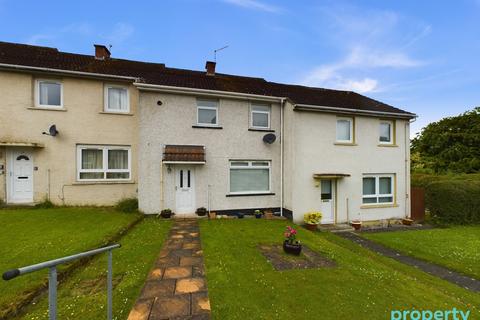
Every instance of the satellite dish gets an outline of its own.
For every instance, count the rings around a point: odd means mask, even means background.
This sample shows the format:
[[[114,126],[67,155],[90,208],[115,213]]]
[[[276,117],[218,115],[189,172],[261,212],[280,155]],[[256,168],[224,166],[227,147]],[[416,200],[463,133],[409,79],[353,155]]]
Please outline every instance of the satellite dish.
[[[56,125],[54,124],[49,127],[49,132],[47,133],[48,132],[43,132],[43,134],[52,136],[54,137],[59,133],[57,129],[56,130]]]
[[[263,141],[268,144],[272,144],[276,139],[276,135],[272,133],[269,133],[265,135],[264,134]]]

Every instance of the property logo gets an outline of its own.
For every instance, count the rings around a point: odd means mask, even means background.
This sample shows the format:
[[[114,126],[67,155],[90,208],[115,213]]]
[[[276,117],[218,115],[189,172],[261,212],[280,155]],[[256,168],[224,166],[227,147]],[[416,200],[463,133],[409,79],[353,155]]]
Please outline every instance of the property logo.
[[[454,308],[450,310],[437,310],[433,311],[429,310],[392,310],[390,320],[468,320],[470,315],[470,310],[464,311]]]

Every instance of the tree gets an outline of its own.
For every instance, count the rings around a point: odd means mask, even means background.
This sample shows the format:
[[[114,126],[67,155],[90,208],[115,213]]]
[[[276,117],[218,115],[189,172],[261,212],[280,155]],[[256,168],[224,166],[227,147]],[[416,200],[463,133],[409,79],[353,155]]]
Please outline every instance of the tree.
[[[480,172],[480,107],[477,107],[472,110],[457,116],[445,118],[439,121],[428,124],[412,141],[411,149],[412,157],[412,169],[423,169],[432,170],[436,173],[445,173],[449,172],[460,173],[471,173]]]

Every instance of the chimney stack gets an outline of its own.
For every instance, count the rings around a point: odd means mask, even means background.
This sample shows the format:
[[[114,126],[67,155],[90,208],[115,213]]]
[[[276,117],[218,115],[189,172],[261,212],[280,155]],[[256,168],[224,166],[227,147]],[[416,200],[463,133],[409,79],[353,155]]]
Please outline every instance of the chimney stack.
[[[215,72],[216,62],[208,61],[207,61],[205,66],[206,70],[206,74],[212,76],[216,75],[215,74]]]
[[[94,44],[95,50],[95,58],[99,60],[104,60],[109,59],[111,54],[108,48],[104,45],[102,45]]]

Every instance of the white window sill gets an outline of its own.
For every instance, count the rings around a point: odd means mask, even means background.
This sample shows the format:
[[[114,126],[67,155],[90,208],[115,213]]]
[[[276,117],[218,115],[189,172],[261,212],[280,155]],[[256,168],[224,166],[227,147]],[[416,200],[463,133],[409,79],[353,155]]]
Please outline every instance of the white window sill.
[[[199,124],[195,124],[197,125],[192,125],[192,128],[196,128],[211,129],[223,129],[223,127],[218,125],[211,125]]]
[[[377,145],[379,146],[377,147],[398,147],[398,145],[394,144],[381,143]]]
[[[396,207],[400,206],[398,204],[394,204],[390,203],[391,204],[385,203],[387,204],[364,204],[359,207],[362,209],[379,208],[389,208]]]
[[[103,114],[118,115],[133,116],[134,114],[130,112],[126,112],[110,111],[102,111],[98,113]]]
[[[72,184],[75,185],[103,185],[122,184],[136,184],[136,182],[130,180],[126,181],[116,180],[118,181],[113,180],[111,181],[77,181]]]
[[[251,127],[247,130],[252,131],[268,132],[274,132],[276,131],[270,128],[261,128],[255,127]]]
[[[337,141],[339,142],[335,142],[334,145],[343,146],[357,146],[357,144],[353,142],[343,142]]]
[[[33,110],[38,110],[55,111],[63,111],[63,112],[67,111],[67,109],[63,107],[48,107],[39,106],[35,107],[29,107],[26,109]]]

